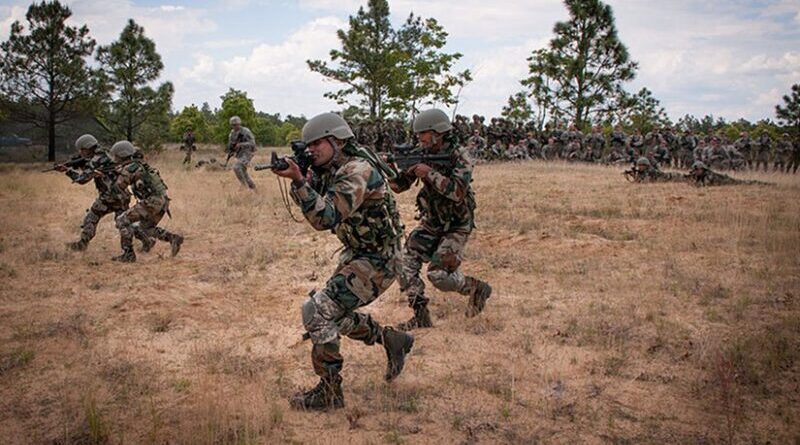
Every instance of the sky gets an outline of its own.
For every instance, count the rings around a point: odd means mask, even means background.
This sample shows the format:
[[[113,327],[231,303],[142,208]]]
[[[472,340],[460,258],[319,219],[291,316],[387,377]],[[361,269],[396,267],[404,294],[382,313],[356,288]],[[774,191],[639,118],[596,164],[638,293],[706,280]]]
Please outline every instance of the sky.
[[[330,50],[339,47],[335,31],[347,28],[347,21],[367,0],[224,0],[220,1],[136,0],[63,0],[72,10],[71,24],[87,25],[100,46],[116,40],[129,18],[133,18],[156,43],[165,65],[161,80],[175,84],[174,109],[205,102],[218,108],[221,96],[230,88],[245,90],[259,111],[309,116],[341,108],[322,94],[338,89],[338,85],[307,69],[307,59],[326,59]],[[709,114],[730,120],[774,118],[774,108],[794,83],[800,83],[800,0],[608,0],[615,13],[619,36],[640,68],[634,81],[625,85],[631,93],[647,86],[674,120],[688,113],[698,116]],[[392,22],[399,26],[412,11],[417,15],[436,18],[449,34],[446,51],[463,53],[456,70],[470,69],[475,79],[462,90],[458,113],[498,116],[510,95],[522,90],[519,81],[527,75],[527,57],[535,50],[546,46],[552,35],[553,24],[568,17],[562,2],[554,0],[389,0]],[[23,21],[30,1],[0,0],[0,40],[6,40],[13,21]]]

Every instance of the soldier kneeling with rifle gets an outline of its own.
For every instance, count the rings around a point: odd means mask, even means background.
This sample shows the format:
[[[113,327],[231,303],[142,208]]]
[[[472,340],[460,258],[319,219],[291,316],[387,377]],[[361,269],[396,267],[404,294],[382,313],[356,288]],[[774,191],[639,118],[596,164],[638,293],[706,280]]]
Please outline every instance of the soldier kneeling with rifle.
[[[375,300],[388,289],[400,273],[400,246],[403,234],[403,228],[388,181],[395,173],[372,152],[356,145],[354,135],[348,124],[336,113],[324,113],[309,120],[302,129],[302,141],[307,146],[305,154],[296,149],[294,158],[274,159],[268,168],[281,177],[292,179],[291,196],[314,229],[334,232],[343,245],[338,266],[322,290],[314,292],[302,306],[302,321],[313,344],[311,354],[313,370],[321,379],[314,388],[291,396],[290,405],[296,409],[324,410],[344,407],[341,372],[344,359],[340,352],[340,339],[343,335],[368,345],[382,344],[387,356],[385,380],[390,381],[397,377],[403,368],[406,354],[410,352],[414,341],[412,336],[381,325],[369,315],[356,311]]]

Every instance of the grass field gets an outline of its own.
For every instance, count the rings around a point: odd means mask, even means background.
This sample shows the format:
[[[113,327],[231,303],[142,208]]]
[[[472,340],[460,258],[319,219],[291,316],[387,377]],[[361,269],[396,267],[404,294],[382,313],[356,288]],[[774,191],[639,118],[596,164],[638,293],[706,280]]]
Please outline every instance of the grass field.
[[[346,408],[329,414],[290,411],[286,400],[294,391],[317,383],[310,366],[309,344],[299,342],[302,331],[299,309],[309,289],[321,287],[335,265],[338,243],[333,235],[292,221],[283,207],[273,174],[255,173],[256,193],[240,188],[231,171],[182,169],[178,152],[171,151],[152,159],[170,188],[173,217],[162,224],[187,236],[179,257],[171,258],[164,242],[130,266],[109,261],[121,248],[111,217],[104,219],[87,253],[68,253],[63,244],[76,238],[83,215],[95,196],[93,186],[71,186],[67,177],[17,165],[0,168],[0,442],[65,444],[414,443],[709,443],[786,444],[800,441],[800,176],[742,174],[777,183],[777,187],[746,186],[698,189],[682,184],[628,184],[617,168],[533,162],[476,167],[477,229],[468,245],[463,270],[492,282],[495,291],[484,313],[473,319],[464,318],[465,297],[431,291],[435,328],[416,332],[416,343],[403,374],[391,385],[382,381],[385,358],[382,348],[343,340]],[[394,324],[411,316],[404,299],[395,285],[367,310],[383,323]],[[407,231],[415,225],[412,191],[399,197]]]

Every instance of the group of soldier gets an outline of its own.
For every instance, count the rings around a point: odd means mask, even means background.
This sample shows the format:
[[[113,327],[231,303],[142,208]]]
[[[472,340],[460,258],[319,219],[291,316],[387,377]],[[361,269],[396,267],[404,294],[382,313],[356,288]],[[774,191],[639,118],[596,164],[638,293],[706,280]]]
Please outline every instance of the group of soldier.
[[[114,144],[108,152],[100,148],[97,139],[88,133],[78,138],[75,144],[78,154],[66,163],[55,165],[53,169],[64,173],[74,182],[82,185],[93,181],[98,194],[83,219],[79,240],[67,244],[69,249],[76,251],[85,251],[96,233],[97,224],[104,216],[114,213],[116,226],[119,231],[122,253],[111,259],[122,262],[136,262],[133,242],[134,237],[141,240],[141,252],[149,252],[159,240],[170,243],[172,257],[177,255],[184,240],[182,235],[170,232],[158,226],[164,215],[170,213],[167,188],[158,171],[148,164],[140,151],[127,141],[120,141]],[[134,206],[130,207],[131,195],[136,197],[137,201]]]
[[[748,132],[743,132],[734,140],[723,134],[695,135],[692,130],[677,131],[669,127],[656,128],[643,134],[638,128],[628,134],[618,125],[607,135],[601,127],[595,126],[587,133],[582,132],[573,124],[565,127],[563,123],[545,126],[544,130],[538,131],[534,123],[513,122],[503,118],[492,118],[488,126],[483,116],[473,115],[471,119],[458,114],[452,124],[454,136],[460,144],[467,147],[470,154],[477,162],[537,159],[606,164],[634,164],[642,155],[662,167],[669,166],[688,170],[697,160],[716,170],[768,169],[771,162],[773,171],[796,173],[800,165],[800,142],[792,140],[788,133],[783,133],[775,141],[765,129],[752,139]],[[393,120],[381,123],[363,122],[353,126],[358,143],[371,147],[378,152],[391,152],[396,145],[414,142],[414,134],[406,135],[402,121]]]
[[[420,151],[448,158],[449,162],[431,164],[417,163],[402,171],[357,142],[356,134],[340,115],[326,112],[309,120],[302,129],[303,163],[298,155],[284,158],[279,171],[274,165],[271,170],[277,175],[291,180],[290,195],[314,229],[333,232],[343,245],[337,267],[322,289],[312,293],[301,307],[305,338],[312,340],[311,363],[320,383],[289,398],[291,407],[303,410],[324,410],[343,407],[341,337],[345,336],[368,345],[381,344],[388,358],[384,379],[390,382],[399,375],[414,344],[413,329],[434,327],[428,305],[430,300],[421,277],[422,266],[428,264],[426,275],[430,283],[441,291],[458,293],[469,297],[464,316],[473,317],[482,312],[493,290],[487,282],[460,272],[464,249],[474,227],[475,197],[472,185],[473,163],[465,147],[459,143],[447,114],[434,108],[418,114],[411,125]],[[184,237],[157,227],[160,220],[170,211],[166,186],[157,170],[148,165],[140,151],[127,141],[116,142],[107,153],[90,134],[75,141],[80,154],[70,162],[53,167],[81,184],[94,180],[99,195],[83,222],[80,240],[68,245],[71,250],[85,250],[94,235],[97,222],[107,214],[114,212],[123,251],[114,261],[135,261],[132,238],[141,239],[143,252],[152,249],[156,239],[171,243],[173,257],[180,249]],[[358,311],[381,296],[396,280],[406,296],[413,317],[392,327],[380,324],[372,315]],[[236,157],[233,169],[238,180],[250,189],[256,187],[246,170],[255,152],[255,139],[238,117],[232,117],[228,149],[229,158]],[[394,194],[406,192],[416,183],[423,184],[416,198],[419,224],[406,238]],[[135,206],[129,207],[131,194],[137,198]]]

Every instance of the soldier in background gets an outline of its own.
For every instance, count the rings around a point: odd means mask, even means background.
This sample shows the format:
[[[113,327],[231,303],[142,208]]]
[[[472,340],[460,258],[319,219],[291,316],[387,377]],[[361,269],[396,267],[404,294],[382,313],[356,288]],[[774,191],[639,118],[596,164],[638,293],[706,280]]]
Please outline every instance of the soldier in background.
[[[789,167],[792,163],[792,157],[793,151],[792,142],[788,133],[783,133],[782,137],[776,142],[776,150],[774,164],[774,171],[778,171],[779,167],[781,172],[789,172]]]
[[[757,155],[755,161],[755,170],[758,170],[759,166],[763,164],[765,173],[768,169],[768,165],[770,154],[772,147],[772,140],[767,131],[763,130],[756,144],[757,148]]]
[[[739,180],[726,175],[715,172],[709,169],[706,164],[700,161],[696,161],[692,166],[690,173],[686,176],[691,180],[693,185],[700,186],[740,185],[771,185],[771,184],[759,181],[751,180]]]
[[[184,134],[183,143],[181,149],[187,151],[182,164],[191,164],[191,160],[193,152],[196,151],[195,141],[196,141],[195,137],[191,128]]]
[[[256,150],[256,143],[254,135],[249,128],[242,126],[241,120],[237,115],[230,118],[231,131],[229,135],[229,139],[228,150],[234,153],[236,159],[233,170],[237,179],[244,185],[251,189],[257,188],[247,171],[247,167],[253,158]]]

